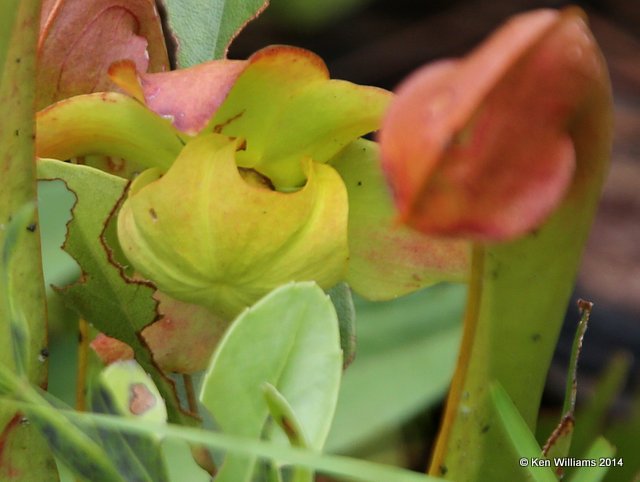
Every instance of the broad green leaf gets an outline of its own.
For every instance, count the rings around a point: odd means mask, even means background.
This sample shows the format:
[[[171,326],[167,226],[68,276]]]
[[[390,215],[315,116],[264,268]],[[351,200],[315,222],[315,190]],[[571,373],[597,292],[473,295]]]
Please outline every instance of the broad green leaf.
[[[406,422],[413,416],[441,400],[450,384],[455,365],[460,338],[460,323],[466,289],[459,285],[438,285],[393,301],[372,303],[356,297],[356,308],[358,320],[358,356],[343,376],[335,417],[327,443],[327,450],[332,452],[349,453],[389,430]]]
[[[398,468],[346,457],[331,455],[324,455],[317,452],[234,435],[200,429],[169,424],[159,424],[146,421],[134,421],[121,417],[68,411],[63,413],[74,421],[80,423],[90,423],[100,428],[137,434],[154,434],[160,437],[180,440],[250,457],[257,457],[310,468],[322,473],[343,479],[366,482],[446,482],[443,479]],[[48,407],[32,406],[31,411],[48,411]]]
[[[40,4],[38,0],[8,0],[0,4],[0,247],[5,245],[7,225],[24,205],[36,202],[34,150],[33,141],[35,124],[34,120],[36,47]],[[37,219],[37,213],[32,220],[33,224],[16,246],[11,257],[12,271],[0,274],[0,365],[14,371],[14,350],[11,345],[11,307],[3,294],[8,288],[5,280],[11,279],[12,289],[11,302],[28,324],[30,343],[19,350],[29,358],[25,363],[29,380],[38,385],[46,386],[46,364],[39,361],[38,356],[41,350],[46,347],[46,310]],[[45,442],[32,426],[20,423],[22,416],[11,406],[2,404],[0,410],[0,480],[19,480],[26,482],[47,482],[57,480],[53,460]]]
[[[142,419],[161,423],[166,422],[167,412],[160,394],[150,378],[138,364],[133,361],[122,361],[111,364],[101,372],[91,391],[91,405],[94,412],[118,415],[138,420]],[[102,445],[112,461],[117,467],[124,479],[145,482],[161,482],[169,481],[163,463],[160,438],[155,435],[144,436],[99,430]]]
[[[135,62],[141,72],[168,71],[169,64],[159,15],[154,0],[57,0],[51,8],[43,8],[40,36],[38,45],[37,104],[39,109],[59,100],[76,95],[111,90],[115,87],[108,79],[107,70],[112,63],[125,58]]]
[[[79,278],[80,270],[72,257],[62,249],[67,233],[66,225],[72,218],[72,209],[76,199],[72,192],[67,189],[63,181],[57,180],[53,181],[38,181],[38,206],[40,217],[40,232],[42,245],[44,278],[48,296],[52,290],[52,285],[60,286],[71,282]],[[48,301],[49,305],[53,301],[49,297]]]
[[[238,154],[238,164],[242,167],[253,168],[269,178],[278,190],[296,189],[305,184],[304,159],[309,158],[316,162],[324,163],[357,138],[378,129],[382,115],[391,99],[391,93],[378,88],[358,85],[338,80],[330,80],[328,70],[322,59],[309,51],[292,47],[272,46],[263,49],[252,55],[247,66],[237,79],[224,102],[216,112],[204,132],[218,132],[246,140],[246,148]]]
[[[36,152],[39,157],[66,160],[76,157],[96,154],[121,158],[143,167],[158,167],[165,170],[169,168],[185,144],[182,133],[170,125],[169,121],[160,117],[135,100],[125,95],[111,92],[82,95],[63,100],[39,112],[37,118],[38,135],[36,139]]]
[[[542,451],[529,427],[522,417],[504,389],[497,382],[489,387],[491,400],[498,417],[500,427],[494,427],[494,430],[502,430],[506,435],[510,445],[502,455],[504,463],[510,463],[516,466],[520,466],[521,473],[519,478],[512,480],[521,480],[526,478],[536,482],[557,482],[556,476],[551,468],[535,466],[533,461],[543,459]],[[526,464],[518,463],[518,459],[525,460]]]
[[[311,448],[319,451],[324,444],[334,413],[342,370],[342,361],[337,316],[329,298],[312,282],[289,284],[275,290],[239,316],[231,326],[217,348],[203,383],[200,400],[211,413],[224,433],[259,439],[269,413],[262,391],[263,383],[270,383],[284,396],[297,416]],[[255,463],[255,457],[228,455],[217,477],[221,481],[243,482],[250,479]],[[247,356],[247,347],[251,347],[252,356]]]
[[[126,343],[134,349],[136,359],[153,378],[167,404],[170,419],[186,422],[190,420],[180,409],[173,385],[157,367],[147,346],[140,336],[140,331],[156,319],[156,301],[153,297],[155,289],[147,283],[127,280],[119,268],[113,264],[105,247],[104,237],[108,222],[127,185],[126,180],[86,166],[75,165],[53,160],[41,159],[38,166],[38,174],[41,179],[62,179],[77,198],[73,211],[73,219],[68,228],[68,237],[64,248],[78,263],[83,273],[79,282],[62,289],[60,293],[71,306],[97,329]]]
[[[175,59],[178,68],[189,67],[206,61],[225,57],[230,43],[246,24],[260,14],[267,6],[269,0],[245,0],[241,1],[231,0],[161,0],[167,15],[167,25],[176,45]]]
[[[610,469],[616,470],[616,465],[608,466],[599,464],[601,458],[618,461],[622,461],[621,458],[612,459],[616,453],[616,449],[603,437],[598,437],[584,454],[579,457],[583,460],[595,461],[596,466],[585,466],[577,468],[568,480],[568,482],[602,482]]]
[[[340,174],[347,188],[349,199],[349,237],[350,259],[346,279],[356,292],[372,300],[392,299],[440,281],[462,281],[467,278],[470,259],[470,243],[462,240],[444,239],[425,236],[407,227],[397,225],[392,199],[381,168],[377,143],[366,140],[359,140],[349,145],[330,161]]]
[[[356,355],[357,341],[356,318],[356,313],[350,288],[347,283],[341,282],[329,290],[327,292],[335,308],[338,319],[340,330],[340,342],[343,355],[343,368],[346,369],[353,361]]]

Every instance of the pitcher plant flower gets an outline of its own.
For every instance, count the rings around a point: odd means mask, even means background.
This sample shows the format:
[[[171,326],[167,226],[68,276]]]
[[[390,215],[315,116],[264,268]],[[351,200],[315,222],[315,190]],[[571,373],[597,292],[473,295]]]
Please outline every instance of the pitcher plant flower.
[[[133,181],[118,214],[118,238],[128,260],[139,274],[153,282],[159,291],[179,301],[205,306],[216,319],[229,320],[275,287],[289,281],[314,280],[327,289],[343,279],[365,297],[381,300],[399,296],[441,280],[460,281],[466,279],[469,253],[467,241],[425,237],[407,228],[394,226],[392,201],[380,170],[377,144],[359,137],[376,130],[393,94],[384,90],[330,79],[324,62],[311,52],[293,47],[275,46],[262,49],[246,61],[222,60],[167,73],[142,73],[129,60],[112,64],[109,75],[127,93],[96,93],[67,98],[41,111],[38,116],[37,155],[61,159],[94,154],[120,157],[146,167]]]

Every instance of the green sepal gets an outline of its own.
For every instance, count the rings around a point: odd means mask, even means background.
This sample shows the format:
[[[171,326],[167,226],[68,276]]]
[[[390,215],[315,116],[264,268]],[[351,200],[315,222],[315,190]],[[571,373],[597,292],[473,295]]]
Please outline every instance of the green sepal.
[[[238,165],[255,169],[270,179],[278,190],[292,190],[304,185],[307,175],[302,161],[307,157],[318,163],[325,163],[349,143],[361,136],[378,129],[382,115],[391,99],[390,92],[378,88],[362,86],[339,80],[331,80],[324,62],[312,52],[292,47],[272,46],[255,53],[249,60],[249,64],[237,79],[225,101],[217,111],[203,132],[217,132],[247,140],[246,149],[238,153]]]
[[[372,300],[386,300],[401,296],[441,281],[467,281],[470,260],[470,245],[467,241],[426,236],[396,222],[396,211],[380,165],[379,149],[376,143],[366,140],[357,140],[349,145],[329,162],[339,172],[346,186],[349,198],[349,239],[350,259],[346,280],[356,292]]]

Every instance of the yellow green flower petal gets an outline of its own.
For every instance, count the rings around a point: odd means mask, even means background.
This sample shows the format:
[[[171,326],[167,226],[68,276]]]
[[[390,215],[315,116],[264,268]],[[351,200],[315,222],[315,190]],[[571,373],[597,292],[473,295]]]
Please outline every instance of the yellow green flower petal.
[[[249,60],[249,64],[238,78],[227,98],[204,131],[223,133],[227,135],[247,139],[246,149],[238,154],[238,164],[243,167],[254,168],[269,178],[278,190],[294,189],[304,184],[306,178],[301,159],[309,157],[316,162],[326,162],[349,143],[361,136],[378,129],[382,115],[391,99],[391,93],[377,88],[358,85],[343,81],[329,79],[329,74],[323,61],[311,52],[293,47],[271,46],[256,53]]]
[[[169,171],[159,180],[153,171],[133,182],[130,195],[123,205],[118,220],[118,237],[125,253],[135,268],[144,276],[155,282],[160,290],[179,300],[203,305],[222,318],[231,318],[276,287],[286,282],[313,280],[326,289],[343,278],[348,258],[347,235],[347,193],[341,178],[331,166],[309,162],[305,163],[308,181],[304,188],[294,193],[278,192],[258,183],[246,181],[235,163],[237,143],[224,136],[214,134],[197,138],[186,146]]]

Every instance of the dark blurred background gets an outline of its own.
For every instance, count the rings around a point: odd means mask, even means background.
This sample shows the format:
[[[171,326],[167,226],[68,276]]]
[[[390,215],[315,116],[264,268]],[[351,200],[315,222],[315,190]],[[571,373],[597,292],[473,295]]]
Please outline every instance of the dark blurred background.
[[[229,54],[230,58],[245,58],[259,48],[275,43],[296,45],[310,49],[325,59],[333,77],[392,89],[410,72],[423,64],[439,58],[464,55],[507,18],[518,12],[541,7],[561,8],[571,4],[580,6],[587,12],[591,27],[607,59],[613,84],[615,103],[615,137],[611,169],[593,231],[587,247],[574,296],[593,301],[595,305],[580,361],[579,398],[588,398],[599,375],[615,354],[622,353],[622,365],[630,364],[630,373],[622,380],[623,394],[617,399],[612,416],[622,420],[629,411],[633,395],[640,391],[640,365],[637,361],[640,351],[640,0],[597,0],[578,2],[517,0],[480,1],[352,0],[272,0],[271,6],[262,17],[251,23],[233,43]],[[549,378],[544,404],[551,409],[561,403],[572,340],[579,316],[572,302]],[[423,415],[415,421],[426,430],[436,430],[438,410]],[[422,450],[416,450],[415,467],[424,459]]]

